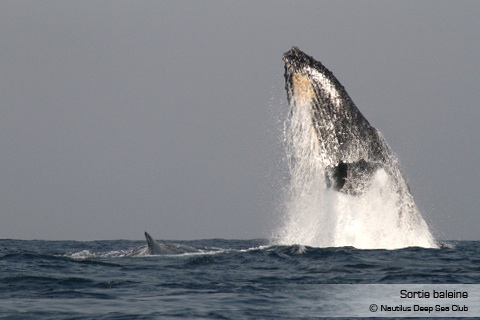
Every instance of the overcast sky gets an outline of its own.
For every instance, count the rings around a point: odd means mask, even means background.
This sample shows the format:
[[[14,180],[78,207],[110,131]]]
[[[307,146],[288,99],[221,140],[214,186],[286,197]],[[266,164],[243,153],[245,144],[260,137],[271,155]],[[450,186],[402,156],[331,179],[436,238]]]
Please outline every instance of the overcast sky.
[[[285,171],[281,141],[282,122],[288,111],[284,89],[282,54],[295,45],[325,64],[338,78],[367,119],[382,132],[398,157],[417,203],[436,236],[442,239],[479,240],[480,216],[480,141],[480,59],[480,1],[83,1],[14,1],[0,1],[0,238],[93,240],[98,239],[142,239],[145,229],[158,239],[244,238],[268,238],[279,220],[279,196]]]

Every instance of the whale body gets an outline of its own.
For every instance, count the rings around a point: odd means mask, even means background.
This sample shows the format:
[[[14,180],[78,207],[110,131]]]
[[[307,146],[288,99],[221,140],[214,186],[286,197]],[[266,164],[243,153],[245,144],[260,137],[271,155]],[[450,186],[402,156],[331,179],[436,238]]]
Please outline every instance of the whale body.
[[[386,173],[394,186],[398,195],[399,216],[408,211],[413,217],[418,215],[410,190],[393,154],[380,132],[370,124],[353,102],[345,89],[331,72],[321,63],[294,46],[290,51],[286,52],[283,56],[285,67],[285,87],[289,104],[292,112],[297,108],[307,108],[311,118],[312,131],[316,139],[315,148],[317,157],[324,169],[326,187],[336,191],[355,196],[361,195],[369,189],[373,177],[380,171]]]

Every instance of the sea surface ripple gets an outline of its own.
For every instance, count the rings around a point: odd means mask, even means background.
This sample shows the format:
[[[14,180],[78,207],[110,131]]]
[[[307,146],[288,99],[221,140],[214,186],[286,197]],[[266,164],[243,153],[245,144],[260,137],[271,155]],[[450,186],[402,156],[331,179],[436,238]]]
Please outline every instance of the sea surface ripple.
[[[352,247],[318,248],[299,246],[272,246],[265,240],[234,240],[214,239],[176,242],[198,248],[200,252],[176,255],[149,256],[131,254],[145,242],[124,240],[83,242],[76,241],[0,240],[0,319],[157,319],[161,318],[246,319],[282,319],[318,317],[322,307],[322,286],[329,284],[480,284],[480,241],[452,241],[439,250],[414,247],[395,250],[359,250]]]

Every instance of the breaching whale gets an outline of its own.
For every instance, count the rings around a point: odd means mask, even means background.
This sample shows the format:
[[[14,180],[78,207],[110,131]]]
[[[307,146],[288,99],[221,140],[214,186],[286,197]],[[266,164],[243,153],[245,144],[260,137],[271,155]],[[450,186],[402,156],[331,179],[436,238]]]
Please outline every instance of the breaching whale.
[[[316,139],[314,147],[318,158],[324,169],[326,187],[353,196],[361,195],[369,189],[372,179],[379,170],[385,172],[392,181],[398,195],[397,205],[400,216],[408,211],[414,217],[419,215],[405,179],[399,168],[395,157],[380,132],[372,126],[355,105],[344,88],[331,72],[320,62],[309,56],[296,47],[282,55],[285,66],[285,85],[288,101],[292,109],[297,108],[307,108],[310,112],[312,131]]]

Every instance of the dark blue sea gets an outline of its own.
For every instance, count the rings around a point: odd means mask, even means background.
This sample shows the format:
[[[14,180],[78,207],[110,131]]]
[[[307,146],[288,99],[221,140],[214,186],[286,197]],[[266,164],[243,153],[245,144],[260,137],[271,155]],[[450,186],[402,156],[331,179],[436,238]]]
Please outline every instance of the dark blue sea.
[[[480,241],[450,242],[441,249],[408,248],[396,250],[359,250],[351,247],[331,248],[317,248],[297,246],[270,246],[266,240],[234,240],[212,239],[175,242],[199,249],[196,253],[152,256],[138,253],[137,248],[144,245],[144,241],[46,241],[0,240],[0,319],[7,319],[266,319],[319,318],[326,310],[326,290],[334,284],[480,284]]]

